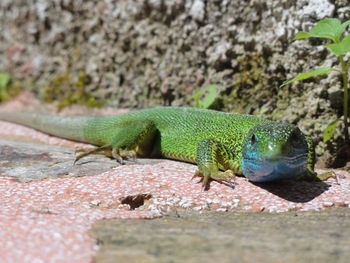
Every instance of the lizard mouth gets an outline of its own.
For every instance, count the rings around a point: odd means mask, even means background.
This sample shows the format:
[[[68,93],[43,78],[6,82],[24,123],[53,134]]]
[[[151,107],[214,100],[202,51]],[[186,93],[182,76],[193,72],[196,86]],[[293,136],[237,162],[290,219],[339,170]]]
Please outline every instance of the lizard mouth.
[[[307,153],[305,153],[292,156],[275,156],[272,158],[265,157],[253,158],[246,156],[243,157],[241,165],[242,165],[242,171],[245,177],[247,177],[250,181],[255,182],[267,182],[277,180],[287,179],[291,179],[296,178],[305,173],[307,165],[307,161],[308,157]]]

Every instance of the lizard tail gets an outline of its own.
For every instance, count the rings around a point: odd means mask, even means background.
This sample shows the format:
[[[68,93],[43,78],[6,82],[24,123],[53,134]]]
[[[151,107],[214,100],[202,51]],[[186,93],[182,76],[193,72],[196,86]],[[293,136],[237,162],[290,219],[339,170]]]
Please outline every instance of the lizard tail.
[[[64,117],[52,115],[33,113],[16,113],[0,112],[0,120],[8,121],[26,126],[46,133],[52,135],[64,138],[82,142],[87,142],[84,136],[84,130],[87,121],[90,117],[70,116],[72,117],[64,116]]]

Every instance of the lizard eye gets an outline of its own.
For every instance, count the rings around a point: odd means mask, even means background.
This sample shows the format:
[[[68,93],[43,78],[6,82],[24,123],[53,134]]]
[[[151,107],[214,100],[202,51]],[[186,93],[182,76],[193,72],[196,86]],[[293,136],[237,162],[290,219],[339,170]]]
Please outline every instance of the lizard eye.
[[[251,138],[251,143],[252,145],[256,144],[256,136],[253,134]]]
[[[290,142],[293,147],[297,148],[301,146],[302,142],[300,135],[296,132],[294,132],[290,135],[289,140]]]

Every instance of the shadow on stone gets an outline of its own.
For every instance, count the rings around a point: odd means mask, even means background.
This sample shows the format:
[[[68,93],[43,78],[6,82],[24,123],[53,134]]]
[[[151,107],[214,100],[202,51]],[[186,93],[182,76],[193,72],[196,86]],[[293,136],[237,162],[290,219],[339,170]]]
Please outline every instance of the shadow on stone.
[[[312,182],[304,181],[286,182],[280,181],[282,182],[266,183],[253,183],[253,184],[266,190],[284,199],[292,202],[301,203],[309,202],[329,189],[330,185],[322,181],[314,181]]]

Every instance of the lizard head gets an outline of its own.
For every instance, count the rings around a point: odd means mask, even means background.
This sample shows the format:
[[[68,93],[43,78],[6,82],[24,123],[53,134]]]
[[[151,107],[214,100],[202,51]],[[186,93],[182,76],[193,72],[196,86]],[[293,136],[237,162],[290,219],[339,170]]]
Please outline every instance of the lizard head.
[[[308,153],[308,147],[305,135],[294,125],[283,123],[274,123],[270,122],[257,125],[250,129],[242,145],[242,158],[241,165],[243,174],[251,181],[256,182],[266,182],[275,180],[296,178],[305,173],[307,165]]]

